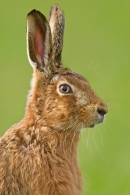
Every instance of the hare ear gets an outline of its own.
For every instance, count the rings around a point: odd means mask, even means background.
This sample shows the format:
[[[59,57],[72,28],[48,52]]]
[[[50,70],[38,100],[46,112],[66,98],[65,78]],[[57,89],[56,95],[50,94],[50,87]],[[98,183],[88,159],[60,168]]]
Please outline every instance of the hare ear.
[[[51,34],[50,27],[47,20],[45,16],[38,11],[34,10],[32,10],[27,16],[27,52],[29,61],[32,66],[33,67],[43,69],[43,70],[48,69],[51,64],[52,47],[51,44]]]
[[[51,7],[50,14],[50,19],[49,23],[51,28],[52,40],[52,60],[55,66],[57,67],[61,67],[62,63],[61,65],[61,56],[63,44],[63,38],[64,32],[65,20],[63,11],[56,5],[54,5]]]

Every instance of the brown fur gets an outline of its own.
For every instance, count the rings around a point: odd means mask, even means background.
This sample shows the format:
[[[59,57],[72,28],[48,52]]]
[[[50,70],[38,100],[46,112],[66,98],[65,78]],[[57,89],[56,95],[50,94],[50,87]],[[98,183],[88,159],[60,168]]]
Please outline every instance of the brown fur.
[[[78,164],[77,151],[77,147],[80,134],[80,130],[84,127],[92,127],[96,124],[102,122],[105,114],[106,114],[108,109],[106,104],[101,100],[91,88],[87,81],[83,77],[68,69],[62,68],[61,56],[63,41],[64,17],[63,11],[59,9],[57,5],[54,5],[51,10],[50,25],[44,16],[39,11],[34,10],[28,14],[27,21],[27,35],[28,57],[34,71],[33,73],[32,86],[28,99],[25,116],[21,122],[10,128],[0,140],[0,194],[3,195],[82,195],[82,179]],[[72,88],[72,93],[62,93],[60,90],[60,85],[67,84]]]

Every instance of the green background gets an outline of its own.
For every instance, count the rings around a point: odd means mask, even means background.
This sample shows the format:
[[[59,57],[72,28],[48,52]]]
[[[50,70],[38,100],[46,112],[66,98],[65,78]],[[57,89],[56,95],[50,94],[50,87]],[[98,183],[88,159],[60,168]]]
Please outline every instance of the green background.
[[[130,195],[130,131],[129,127],[130,119],[129,113],[130,87],[130,15],[130,0],[97,0],[63,1],[57,0],[58,5],[65,11],[66,23],[63,54],[63,64],[68,67],[85,76],[89,81],[92,87],[109,105],[109,112],[104,123],[92,129],[84,129],[81,138],[79,145],[79,159],[84,179],[84,195]],[[30,81],[32,73],[32,69],[27,59],[25,34],[26,30],[26,14],[34,8],[39,10],[48,17],[50,7],[56,2],[53,0],[30,0],[26,1],[14,0],[0,0],[0,136],[12,125],[22,119],[24,115],[28,90],[30,89]]]

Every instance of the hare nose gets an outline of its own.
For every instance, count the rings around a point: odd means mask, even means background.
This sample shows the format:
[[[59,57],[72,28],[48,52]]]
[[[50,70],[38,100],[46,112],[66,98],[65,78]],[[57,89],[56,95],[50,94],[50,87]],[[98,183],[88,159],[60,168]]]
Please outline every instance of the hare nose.
[[[108,110],[108,108],[107,104],[103,103],[105,104],[102,104],[97,107],[97,111],[100,116],[105,116],[103,115],[107,114]]]

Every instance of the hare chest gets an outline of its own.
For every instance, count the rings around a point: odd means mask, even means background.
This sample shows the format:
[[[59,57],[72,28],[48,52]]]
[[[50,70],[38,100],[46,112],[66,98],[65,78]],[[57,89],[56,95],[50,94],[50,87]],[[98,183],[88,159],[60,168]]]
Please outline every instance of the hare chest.
[[[46,138],[39,135],[39,139],[36,134],[28,135],[25,133],[24,137],[16,135],[16,131],[14,136],[12,133],[12,138],[8,137],[11,140],[7,140],[3,138],[0,144],[4,147],[4,152],[0,151],[0,184],[1,182],[0,190],[0,194],[5,195],[49,195],[80,195],[82,190],[82,182],[81,175],[79,170],[77,161],[76,156],[71,158],[67,159],[60,148],[57,141],[53,139],[52,145]]]

